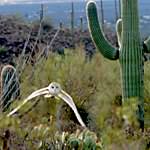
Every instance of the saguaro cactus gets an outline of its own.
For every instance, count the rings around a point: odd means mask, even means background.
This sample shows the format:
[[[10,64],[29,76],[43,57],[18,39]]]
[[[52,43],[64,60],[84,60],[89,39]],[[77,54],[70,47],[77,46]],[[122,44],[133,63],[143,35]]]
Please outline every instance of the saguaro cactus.
[[[41,23],[44,17],[44,4],[41,4],[40,17],[40,21]]]
[[[121,17],[121,0],[118,0],[119,12],[119,17]]]
[[[116,0],[114,1],[115,5],[114,3],[115,7],[115,15],[117,21],[118,18],[118,10],[117,5],[117,1]]]
[[[71,27],[71,31],[72,41],[72,46],[74,47],[75,46],[74,39],[75,23],[75,19],[74,21],[75,17],[75,13],[74,6],[74,2],[71,2],[71,15],[70,13],[71,17],[71,23],[70,21],[71,25],[70,23]]]
[[[103,0],[100,0],[101,13],[101,17],[102,25],[102,29],[104,26],[104,13],[103,4]]]
[[[141,124],[143,128],[144,122],[144,94],[143,71],[143,63],[144,65],[143,59],[144,49],[146,52],[150,52],[150,38],[143,43],[144,47],[142,47],[142,43],[140,38],[139,25],[138,4],[138,0],[121,0],[121,18],[122,19],[117,22],[117,32],[120,48],[118,49],[112,46],[105,38],[100,25],[99,26],[99,21],[97,13],[97,7],[95,2],[90,0],[87,4],[87,16],[89,25],[89,29],[93,40],[97,48],[102,54],[105,57],[111,60],[115,60],[119,59],[120,64],[121,68],[122,82],[122,90],[123,100],[126,100],[133,97],[134,98],[138,98],[139,102],[139,116],[138,118],[140,122],[140,126]]]
[[[71,6],[71,32],[73,37],[74,31],[74,14],[75,16],[74,11],[74,3],[72,1]]]
[[[82,33],[83,29],[83,17],[81,15],[80,20],[80,30]]]
[[[1,71],[1,77],[0,81],[1,79],[0,90],[1,88],[0,93],[1,98],[0,98],[2,102],[2,109],[3,111],[7,109],[9,107],[11,100],[12,100],[16,99],[19,94],[20,89],[19,88],[19,83],[18,78],[16,73],[16,69],[12,66],[11,65],[7,65],[3,67]]]

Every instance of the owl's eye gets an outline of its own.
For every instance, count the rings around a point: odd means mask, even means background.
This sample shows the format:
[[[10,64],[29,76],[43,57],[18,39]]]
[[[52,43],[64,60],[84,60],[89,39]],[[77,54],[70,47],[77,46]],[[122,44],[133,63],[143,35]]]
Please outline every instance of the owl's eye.
[[[53,89],[54,89],[54,86],[50,87]]]
[[[56,86],[56,89],[58,89],[58,86]]]

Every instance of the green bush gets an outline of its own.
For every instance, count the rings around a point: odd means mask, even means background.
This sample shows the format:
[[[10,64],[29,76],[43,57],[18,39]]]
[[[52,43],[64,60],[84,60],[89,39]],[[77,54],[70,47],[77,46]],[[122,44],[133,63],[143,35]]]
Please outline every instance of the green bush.
[[[0,47],[0,54],[7,51],[8,50],[4,47]]]
[[[52,19],[48,16],[44,17],[44,19],[42,21],[42,25],[41,23],[42,27],[42,31],[44,31],[46,33],[50,31],[53,27]],[[31,24],[31,25],[33,28],[34,29],[38,31],[38,30],[40,26],[40,20],[34,20]]]
[[[78,123],[75,119],[71,117],[71,111],[68,106],[62,107],[64,104],[61,100],[53,99],[45,99],[41,97],[33,100],[19,111],[18,115],[23,114],[20,118],[5,119],[6,117],[2,115],[0,129],[3,134],[4,130],[9,129],[13,138],[12,147],[17,147],[20,143],[25,147],[29,149],[47,149],[51,147],[51,149],[57,149],[56,146],[64,146],[61,141],[58,145],[57,139],[63,137],[63,134],[67,134],[67,143],[69,147],[81,145],[84,147],[95,147],[96,140],[92,141],[95,138],[88,137],[88,132],[93,133],[98,139],[102,139],[103,147],[108,150],[113,148],[117,150],[124,149],[146,149],[146,146],[149,140],[149,126],[146,127],[144,134],[139,130],[135,120],[132,119],[132,115],[136,115],[131,109],[135,109],[136,103],[133,98],[133,103],[126,103],[123,108],[120,101],[121,97],[121,91],[118,64],[117,62],[111,62],[104,59],[97,53],[90,62],[86,62],[82,47],[74,50],[65,50],[65,56],[60,56],[56,54],[51,54],[47,60],[43,60],[33,67],[33,66],[28,65],[21,78],[21,99],[25,98],[35,90],[48,86],[51,82],[55,81],[61,84],[62,88],[71,95],[78,108],[81,108],[87,112],[90,118],[86,123],[89,129],[93,130],[95,133],[86,130],[87,134],[81,141],[75,133],[80,129],[80,134],[86,132],[78,125],[73,129],[68,128],[68,124],[73,127]],[[145,67],[146,68],[145,75],[145,83],[146,103],[148,103],[150,98],[149,88],[150,82],[150,76],[148,70],[150,63],[147,63]],[[62,122],[65,127],[66,125],[65,132],[62,131],[58,133],[58,127],[59,123],[58,118],[58,112],[64,115]],[[33,106],[39,99],[40,101],[36,106],[27,113],[24,113]],[[20,101],[13,104],[12,108],[19,104]],[[148,117],[150,112],[146,111]],[[85,115],[81,116],[84,120]],[[1,144],[4,141],[0,140]]]

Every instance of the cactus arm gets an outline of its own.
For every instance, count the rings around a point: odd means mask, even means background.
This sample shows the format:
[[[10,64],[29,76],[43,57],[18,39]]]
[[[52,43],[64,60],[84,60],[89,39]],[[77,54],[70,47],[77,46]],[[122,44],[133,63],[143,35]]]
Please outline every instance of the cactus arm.
[[[118,19],[118,20],[116,24],[116,29],[118,42],[119,48],[121,48],[122,36],[122,19]]]
[[[105,57],[111,60],[115,60],[119,58],[119,50],[118,50],[111,45],[106,39],[103,34],[101,27],[99,24],[99,21],[97,11],[96,3],[93,1],[89,1],[87,4],[87,15],[88,23],[91,35],[94,42],[97,48],[102,54]]]
[[[150,35],[147,40],[144,41],[144,52],[146,53],[150,53]]]

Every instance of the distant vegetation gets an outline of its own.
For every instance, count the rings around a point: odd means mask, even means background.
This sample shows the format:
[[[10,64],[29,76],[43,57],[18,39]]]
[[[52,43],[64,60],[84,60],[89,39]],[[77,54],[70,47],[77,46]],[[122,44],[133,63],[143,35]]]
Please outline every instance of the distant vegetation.
[[[0,54],[4,52],[6,52],[6,48],[4,47],[0,47]]]

